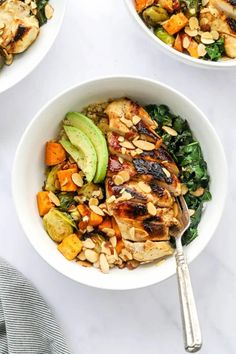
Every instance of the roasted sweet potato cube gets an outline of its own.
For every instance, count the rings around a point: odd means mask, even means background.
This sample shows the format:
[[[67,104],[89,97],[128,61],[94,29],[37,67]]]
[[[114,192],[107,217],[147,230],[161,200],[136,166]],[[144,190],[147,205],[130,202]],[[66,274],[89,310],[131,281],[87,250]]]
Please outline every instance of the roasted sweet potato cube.
[[[194,57],[195,58],[199,58],[198,49],[198,44],[195,40],[191,39],[189,47],[187,49],[188,53],[189,51],[190,56]]]
[[[99,225],[103,222],[103,217],[99,215],[92,211],[91,212],[89,218],[89,225],[90,225],[94,227],[95,227]]]
[[[146,7],[150,6],[156,2],[156,0],[135,0],[135,4],[137,12],[139,13],[143,11]]]
[[[177,14],[172,16],[171,17],[171,18],[164,23],[163,24],[163,28],[171,35],[172,35],[178,32],[187,25],[188,21],[188,18],[181,12]]]
[[[46,143],[45,158],[45,162],[47,166],[51,166],[56,165],[66,160],[66,153],[64,149],[60,143],[50,141]]]
[[[71,169],[62,170],[58,171],[57,175],[60,185],[60,190],[62,191],[71,192],[76,191],[78,187],[76,185],[73,181],[72,179],[72,175],[77,172],[77,168],[69,168]]]
[[[42,191],[37,193],[37,203],[40,216],[42,216],[46,215],[49,211],[54,205],[53,204],[50,200],[48,195],[48,191]]]
[[[58,250],[62,253],[65,258],[69,260],[72,260],[78,255],[82,248],[82,243],[78,236],[75,234],[71,234],[63,239],[63,241],[57,246]]]
[[[173,11],[173,0],[159,0],[158,3],[159,5],[165,9],[170,13],[174,12]]]
[[[183,48],[181,36],[179,33],[176,37],[174,44],[174,47],[177,51],[182,52],[183,52]]]
[[[87,205],[83,204],[79,204],[77,207],[77,208],[79,212],[82,217],[87,216],[91,215],[90,214],[90,210]]]

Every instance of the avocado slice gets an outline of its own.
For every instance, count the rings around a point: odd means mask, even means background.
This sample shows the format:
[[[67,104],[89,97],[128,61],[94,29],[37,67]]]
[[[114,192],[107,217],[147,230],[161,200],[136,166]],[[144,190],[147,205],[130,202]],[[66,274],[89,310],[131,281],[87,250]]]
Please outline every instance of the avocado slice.
[[[82,151],[77,149],[74,145],[72,145],[70,141],[64,137],[59,141],[59,142],[70,156],[73,158],[81,170],[84,172],[85,164],[85,157]]]
[[[94,178],[96,172],[97,166],[97,157],[96,152],[91,142],[87,136],[86,134],[85,134],[79,129],[75,127],[71,126],[64,126],[64,128],[65,132],[69,139],[71,143],[79,152],[79,155],[77,151],[77,157],[78,155],[77,161],[83,161],[82,163],[78,164],[84,173],[88,182],[91,182]],[[84,159],[81,159],[83,155]]]
[[[105,179],[108,163],[108,150],[106,140],[103,134],[100,129],[96,126],[92,120],[80,113],[76,112],[69,112],[66,117],[70,124],[75,127],[80,129],[83,133],[87,135],[93,145],[97,155],[98,160],[97,163],[97,168],[94,180],[95,183],[100,183]]]

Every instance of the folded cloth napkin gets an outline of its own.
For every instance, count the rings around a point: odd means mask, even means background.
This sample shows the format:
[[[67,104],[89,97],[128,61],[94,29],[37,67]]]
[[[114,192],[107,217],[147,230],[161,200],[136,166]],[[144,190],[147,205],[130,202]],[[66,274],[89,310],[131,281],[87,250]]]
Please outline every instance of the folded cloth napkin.
[[[0,258],[0,354],[69,354],[69,351],[65,343],[64,338],[56,321],[54,316],[48,306],[35,288],[15,269],[6,262]]]

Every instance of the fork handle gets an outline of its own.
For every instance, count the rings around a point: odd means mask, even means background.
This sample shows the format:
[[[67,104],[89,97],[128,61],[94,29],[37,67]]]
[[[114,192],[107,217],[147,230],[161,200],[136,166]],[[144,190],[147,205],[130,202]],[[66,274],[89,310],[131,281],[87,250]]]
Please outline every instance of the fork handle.
[[[179,288],[179,295],[180,299],[182,320],[184,335],[185,346],[185,350],[190,353],[196,352],[200,350],[202,345],[202,340],[200,327],[193,292],[190,277],[188,266],[184,255],[182,249],[181,251],[177,249],[176,253],[177,275],[178,282]]]

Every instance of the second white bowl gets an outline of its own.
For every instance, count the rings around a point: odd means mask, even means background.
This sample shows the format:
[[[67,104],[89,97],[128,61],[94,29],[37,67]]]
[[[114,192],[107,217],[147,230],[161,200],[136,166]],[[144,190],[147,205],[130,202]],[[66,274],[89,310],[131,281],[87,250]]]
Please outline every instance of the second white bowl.
[[[230,59],[228,60],[215,62],[211,61],[207,61],[202,59],[198,59],[194,58],[189,55],[180,52],[176,50],[159,39],[147,26],[141,18],[137,12],[135,6],[135,0],[124,0],[133,18],[145,32],[149,38],[151,38],[160,49],[164,52],[169,55],[173,58],[190,65],[204,68],[215,69],[225,69],[229,68],[236,67],[236,59]]]
[[[0,74],[0,93],[5,91],[16,84],[32,72],[35,68],[41,61],[47,53],[53,44],[60,29],[64,16],[67,0],[59,0],[61,1],[50,0],[50,3],[54,9],[54,16],[44,25],[40,28],[40,32],[38,37],[36,40],[24,53],[16,55],[13,62],[10,66],[5,66],[1,69]]]

